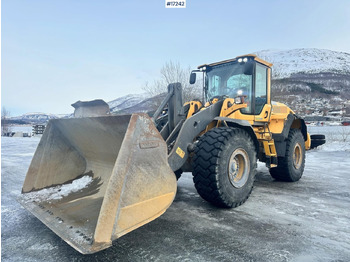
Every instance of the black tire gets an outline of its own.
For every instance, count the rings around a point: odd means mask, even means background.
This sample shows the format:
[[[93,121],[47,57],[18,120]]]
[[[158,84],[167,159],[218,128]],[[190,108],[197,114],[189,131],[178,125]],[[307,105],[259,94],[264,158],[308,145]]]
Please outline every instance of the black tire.
[[[316,140],[320,139],[325,140],[325,135],[319,134],[314,134],[316,135],[312,135],[310,136],[311,140]]]
[[[325,139],[313,139],[312,138],[311,143],[310,149],[316,148],[317,147],[326,143]]]
[[[252,190],[256,171],[256,149],[253,140],[247,132],[239,128],[220,127],[212,129],[201,136],[195,148],[193,162],[193,180],[198,193],[202,198],[215,205],[221,207],[236,207],[244,203],[248,198]]]
[[[269,170],[272,177],[277,180],[289,182],[296,182],[302,177],[305,165],[305,142],[302,134],[299,129],[290,129],[289,135],[287,139],[286,152],[285,157],[278,157],[278,166]]]

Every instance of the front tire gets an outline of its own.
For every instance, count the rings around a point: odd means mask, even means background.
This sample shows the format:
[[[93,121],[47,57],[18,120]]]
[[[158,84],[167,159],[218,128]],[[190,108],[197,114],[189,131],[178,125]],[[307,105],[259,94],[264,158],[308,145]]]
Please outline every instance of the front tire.
[[[240,128],[235,128],[221,127],[212,129],[203,135],[199,140],[196,146],[193,161],[193,173],[195,186],[199,194],[202,198],[215,205],[221,207],[236,207],[244,203],[248,198],[252,190],[256,171],[256,149],[253,141],[249,134]]]
[[[277,180],[289,182],[294,182],[298,181],[302,177],[304,169],[305,163],[305,142],[302,134],[299,129],[291,129],[287,140],[286,151],[285,157],[278,157],[278,166],[269,170],[272,177]]]

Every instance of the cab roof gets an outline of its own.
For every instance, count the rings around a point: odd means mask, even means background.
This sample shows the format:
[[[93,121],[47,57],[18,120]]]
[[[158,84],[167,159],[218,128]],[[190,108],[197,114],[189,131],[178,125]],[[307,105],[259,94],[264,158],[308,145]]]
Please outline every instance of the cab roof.
[[[198,66],[198,69],[205,67],[209,67],[214,66],[231,62],[233,62],[239,59],[239,58],[243,58],[248,57],[246,58],[251,58],[256,61],[260,63],[269,67],[272,67],[273,64],[266,61],[260,58],[253,54],[248,54],[246,55],[238,56],[235,58],[227,60],[224,60],[222,61],[209,64],[205,64]]]

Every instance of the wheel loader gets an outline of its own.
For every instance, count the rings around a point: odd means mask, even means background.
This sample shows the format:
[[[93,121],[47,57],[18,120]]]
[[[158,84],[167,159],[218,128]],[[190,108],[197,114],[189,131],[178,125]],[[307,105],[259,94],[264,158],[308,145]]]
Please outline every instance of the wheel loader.
[[[266,163],[272,177],[277,180],[294,182],[299,180],[303,174],[305,162],[305,150],[310,149],[311,139],[304,121],[284,104],[271,101],[271,64],[253,55],[246,55],[219,62],[202,65],[191,73],[190,84],[195,83],[197,74],[203,74],[203,100],[182,102],[182,86],[178,83],[169,84],[167,95],[152,117],[142,113],[127,115],[117,115],[50,120],[35,152],[24,182],[19,202],[71,246],[83,254],[93,253],[112,246],[112,241],[160,216],[173,202],[177,188],[177,180],[183,172],[192,172],[195,186],[200,196],[214,205],[225,208],[236,207],[245,202],[252,191],[258,160]]]

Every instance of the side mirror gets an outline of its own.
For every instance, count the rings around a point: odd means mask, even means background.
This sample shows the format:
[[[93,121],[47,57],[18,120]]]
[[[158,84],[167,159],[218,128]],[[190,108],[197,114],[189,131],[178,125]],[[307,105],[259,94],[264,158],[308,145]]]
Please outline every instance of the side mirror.
[[[190,84],[194,84],[196,81],[196,73],[192,72],[190,76],[189,84],[190,82]]]
[[[244,75],[252,75],[254,70],[254,62],[250,61],[249,61],[245,63],[244,68]]]

